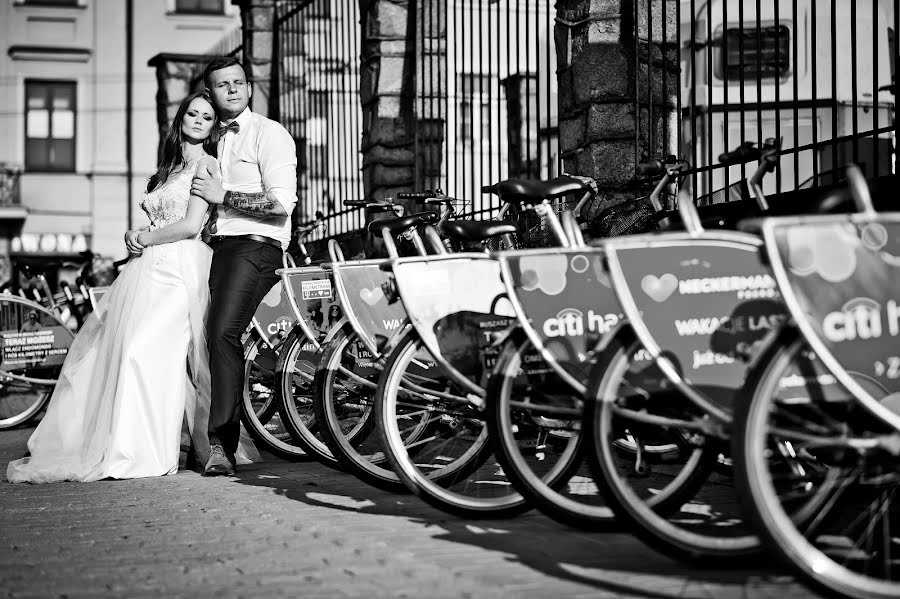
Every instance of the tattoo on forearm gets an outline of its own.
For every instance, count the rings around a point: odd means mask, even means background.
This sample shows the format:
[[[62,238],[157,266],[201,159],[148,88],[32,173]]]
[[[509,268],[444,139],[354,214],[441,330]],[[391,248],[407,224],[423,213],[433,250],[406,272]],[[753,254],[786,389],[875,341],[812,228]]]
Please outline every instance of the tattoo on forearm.
[[[262,192],[250,193],[230,191],[226,193],[224,200],[224,206],[228,207],[252,216],[277,216],[282,214],[283,210],[280,204],[271,192]]]

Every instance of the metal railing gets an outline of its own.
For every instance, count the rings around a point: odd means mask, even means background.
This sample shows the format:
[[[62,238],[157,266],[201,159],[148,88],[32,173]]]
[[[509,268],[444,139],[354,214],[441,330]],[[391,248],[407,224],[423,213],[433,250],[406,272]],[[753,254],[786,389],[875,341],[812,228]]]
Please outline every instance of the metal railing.
[[[682,62],[682,146],[685,157],[698,169],[692,178],[695,197],[714,193],[746,178],[748,166],[719,167],[717,156],[747,140],[761,145],[767,137],[781,141],[780,167],[763,185],[769,194],[833,182],[848,162],[860,164],[869,178],[895,172],[897,127],[892,89],[896,69],[898,16],[896,0],[681,0],[680,7]]]
[[[498,207],[496,198],[481,193],[481,186],[511,177],[532,178],[549,178],[560,174],[562,163],[559,148],[557,68],[553,37],[555,11],[552,3],[529,0],[434,0],[419,4],[417,16],[416,103],[416,184],[419,188],[441,188],[449,195],[470,200],[473,213],[484,214]]]
[[[780,140],[782,151],[777,173],[764,181],[767,194],[830,183],[848,162],[860,163],[869,177],[896,172],[898,127],[895,115],[894,86],[900,24],[895,0],[635,0],[621,4],[634,12],[622,16],[634,68],[633,109],[636,121],[633,156],[675,154],[691,163],[691,191],[697,204],[734,200],[745,195],[744,181],[754,165],[721,166],[718,155],[746,141]],[[553,29],[569,25],[557,16],[553,2],[531,0],[433,0],[409,4],[415,41],[415,99],[412,103],[416,161],[414,187],[440,189],[449,195],[472,200],[471,211],[482,217],[498,206],[495,198],[481,194],[480,186],[510,177],[549,178],[563,171],[559,139],[558,68]],[[362,129],[359,83],[361,41],[359,3],[355,0],[307,0],[278,3],[275,33],[278,69],[273,88],[280,95],[278,116],[298,141],[301,211],[307,219],[319,209],[329,216],[329,236],[362,227],[363,214],[343,211],[341,201],[363,197],[360,148]]]
[[[360,210],[346,211],[342,201],[363,199],[360,147],[362,132],[362,114],[359,95],[360,77],[360,50],[359,9],[357,0],[309,0],[297,3],[277,4],[274,31],[276,53],[273,70],[273,96],[278,95],[274,117],[285,126],[295,139],[298,153],[298,208],[302,218],[312,218],[318,210],[325,214],[328,234],[338,234],[363,227],[365,215]]]

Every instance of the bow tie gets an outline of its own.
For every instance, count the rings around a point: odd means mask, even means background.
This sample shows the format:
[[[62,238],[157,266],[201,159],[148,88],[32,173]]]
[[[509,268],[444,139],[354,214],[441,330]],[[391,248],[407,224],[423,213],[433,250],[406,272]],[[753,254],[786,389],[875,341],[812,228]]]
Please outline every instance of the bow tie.
[[[219,133],[220,137],[224,136],[228,131],[233,131],[236,135],[239,131],[240,127],[238,122],[234,121],[227,125],[220,126]]]

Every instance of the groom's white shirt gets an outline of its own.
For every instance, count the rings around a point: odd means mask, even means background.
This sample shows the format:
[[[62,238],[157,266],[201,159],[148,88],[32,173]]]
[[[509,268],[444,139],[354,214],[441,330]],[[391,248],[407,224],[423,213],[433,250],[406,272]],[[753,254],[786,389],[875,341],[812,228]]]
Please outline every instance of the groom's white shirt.
[[[283,251],[287,248],[291,235],[291,215],[297,201],[296,147],[293,139],[281,124],[252,112],[248,107],[235,119],[240,128],[238,133],[229,130],[219,141],[218,154],[223,188],[227,191],[256,193],[265,190],[272,193],[284,209],[288,217],[256,217],[222,206],[218,206],[217,235],[225,236],[253,234],[271,237],[281,242]]]

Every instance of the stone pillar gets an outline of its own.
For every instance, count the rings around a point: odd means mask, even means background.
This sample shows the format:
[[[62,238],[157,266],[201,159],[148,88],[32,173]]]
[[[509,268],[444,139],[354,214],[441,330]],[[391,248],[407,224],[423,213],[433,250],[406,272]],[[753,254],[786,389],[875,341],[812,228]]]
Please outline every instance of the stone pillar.
[[[256,113],[278,120],[279,116],[279,94],[277,88],[277,73],[273,73],[273,62],[277,55],[272,55],[276,48],[274,27],[276,22],[276,0],[238,0],[241,12],[243,36],[243,64],[249,81],[253,87],[253,94],[251,100],[251,109]]]
[[[159,138],[157,161],[161,159],[163,146],[169,127],[175,116],[180,103],[195,89],[196,71],[208,62],[209,58],[203,55],[160,53],[149,60],[147,65],[155,68],[157,81],[157,93],[156,97]]]
[[[624,191],[620,188],[633,180],[636,160],[643,155],[660,158],[668,153],[677,154],[677,96],[679,89],[677,34],[679,25],[676,18],[677,0],[558,0],[555,33],[557,51],[560,112],[560,148],[567,172],[590,176],[598,180],[603,199],[598,209],[648,194],[648,187]],[[668,83],[664,98],[662,83],[664,68]]]
[[[363,115],[363,131],[361,143],[363,184],[366,196],[380,199],[404,191],[409,191],[415,182],[415,118],[414,99],[416,26],[415,3],[408,0],[359,0],[362,32],[362,50],[360,76],[360,92]]]

